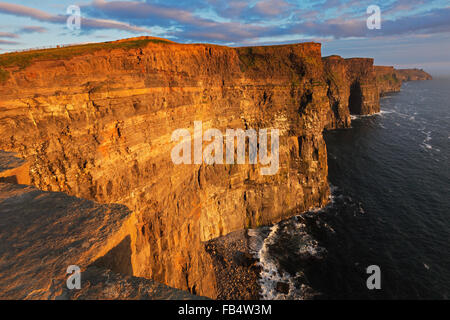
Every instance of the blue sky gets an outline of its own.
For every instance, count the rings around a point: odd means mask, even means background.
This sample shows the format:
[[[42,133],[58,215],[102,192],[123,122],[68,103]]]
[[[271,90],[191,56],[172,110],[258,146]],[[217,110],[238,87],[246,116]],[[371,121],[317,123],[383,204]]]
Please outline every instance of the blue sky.
[[[450,0],[386,0],[382,1],[328,0],[313,1],[275,0],[226,1],[222,0],[88,0],[81,1],[67,0],[50,1],[46,0],[9,1],[0,1],[0,52],[14,51],[27,48],[89,42],[99,42],[143,35],[148,35],[167,38],[177,42],[188,43],[203,42],[234,46],[264,45],[313,41],[321,42],[323,55],[338,54],[344,57],[374,57],[377,65],[393,65],[397,67],[422,67],[436,75],[450,74]],[[78,5],[81,9],[81,30],[72,31],[66,27],[67,7],[71,5]],[[366,25],[367,15],[366,10],[369,5],[378,5],[381,9],[381,30],[369,30]]]

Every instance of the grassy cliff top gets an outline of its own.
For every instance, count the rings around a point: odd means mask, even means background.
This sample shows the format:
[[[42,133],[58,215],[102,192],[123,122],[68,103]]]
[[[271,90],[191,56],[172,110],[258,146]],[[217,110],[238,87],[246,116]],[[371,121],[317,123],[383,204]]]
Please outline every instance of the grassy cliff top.
[[[124,49],[130,49],[144,47],[149,43],[172,43],[171,41],[163,39],[146,37],[142,37],[101,43],[90,43],[57,48],[33,50],[20,52],[6,53],[0,55],[0,67],[12,67],[16,66],[22,68],[27,67],[33,60],[53,60],[73,57],[74,56],[94,52],[99,50]]]
[[[133,38],[101,43],[92,43],[46,49],[42,49],[1,54],[0,57],[0,83],[6,81],[9,77],[9,73],[5,68],[15,68],[23,69],[30,65],[33,61],[52,60],[65,59],[80,55],[92,53],[101,50],[124,49],[132,49],[145,47],[149,43],[169,44],[173,43],[172,41],[160,38],[148,37],[140,37],[138,38]]]

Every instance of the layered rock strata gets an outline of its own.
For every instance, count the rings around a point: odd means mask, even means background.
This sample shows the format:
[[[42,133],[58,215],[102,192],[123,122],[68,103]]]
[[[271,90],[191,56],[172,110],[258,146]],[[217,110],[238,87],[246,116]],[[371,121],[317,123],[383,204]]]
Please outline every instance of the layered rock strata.
[[[127,276],[131,269],[129,249],[129,229],[135,227],[135,216],[124,205],[110,204],[100,204],[59,193],[42,191],[30,186],[5,183],[0,183],[0,299],[198,299],[189,293],[160,284],[152,280]],[[65,272],[70,265],[75,265],[81,268],[81,289],[69,290],[65,283],[70,275]],[[109,261],[108,251],[115,254],[114,261]]]
[[[114,223],[123,227],[108,232],[117,245],[94,250],[86,241],[86,252],[94,252],[102,267],[124,275],[152,279],[190,292],[215,298],[219,296],[213,258],[205,248],[207,241],[234,231],[273,223],[287,217],[292,210],[302,212],[327,204],[329,195],[326,148],[322,135],[324,129],[342,128],[350,126],[350,114],[371,114],[379,111],[379,97],[373,59],[344,59],[335,56],[322,59],[320,43],[311,43],[266,47],[233,48],[204,44],[186,45],[151,39],[134,40],[6,55],[0,57],[3,77],[0,87],[0,149],[17,153],[24,159],[30,183],[42,190],[61,192],[105,204],[114,203],[124,205],[132,214],[128,220]],[[171,151],[176,143],[170,139],[173,131],[186,127],[193,137],[194,121],[201,121],[204,129],[215,128],[225,133],[227,129],[278,129],[280,133],[280,165],[276,175],[260,175],[261,165],[204,164],[176,165],[171,161]],[[10,172],[3,177],[10,182],[18,182],[16,173]],[[54,228],[61,228],[55,221]]]
[[[327,129],[344,128],[350,127],[351,122],[350,117],[351,114],[360,115],[366,115],[376,113],[380,111],[379,95],[377,83],[377,78],[373,64],[374,60],[370,58],[355,58],[345,59],[339,56],[335,55],[323,58],[324,70],[325,77],[328,85],[328,95],[330,106],[332,111],[328,117],[329,121],[326,126]]]
[[[203,242],[235,230],[272,223],[284,218],[287,209],[297,207],[306,210],[324,205],[328,200],[326,148],[322,135],[326,115],[327,99],[319,44],[311,43],[288,46],[237,49],[207,45],[186,45],[150,42],[140,48],[98,50],[64,59],[37,59],[25,68],[8,69],[12,76],[0,87],[2,116],[0,122],[0,149],[17,152],[29,163],[31,183],[42,190],[59,191],[103,203],[119,203],[127,206],[137,217],[133,230],[129,229],[131,266],[126,273],[151,279],[201,295],[216,297],[215,278],[210,257],[205,251]],[[280,130],[280,168],[275,176],[261,176],[259,165],[173,165],[170,155],[175,143],[171,141],[171,132],[182,127],[192,130],[194,121],[203,121],[203,129],[216,128],[224,132],[228,128],[276,128]]]

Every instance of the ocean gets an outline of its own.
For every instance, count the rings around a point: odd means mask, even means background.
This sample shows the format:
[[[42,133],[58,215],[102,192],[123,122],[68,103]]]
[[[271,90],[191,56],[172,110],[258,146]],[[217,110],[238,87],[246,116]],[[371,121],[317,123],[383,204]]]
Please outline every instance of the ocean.
[[[254,251],[262,268],[260,284],[262,289],[261,295],[263,299],[450,299],[450,293],[450,123],[450,80],[438,79],[429,81],[405,82],[401,91],[382,98],[380,113],[372,116],[354,117],[350,129],[332,131],[325,134],[328,152],[329,180],[332,192],[330,204],[325,208],[283,221],[271,227],[250,230]],[[381,273],[381,289],[368,290],[366,281],[369,276],[366,269],[371,265],[379,266]]]

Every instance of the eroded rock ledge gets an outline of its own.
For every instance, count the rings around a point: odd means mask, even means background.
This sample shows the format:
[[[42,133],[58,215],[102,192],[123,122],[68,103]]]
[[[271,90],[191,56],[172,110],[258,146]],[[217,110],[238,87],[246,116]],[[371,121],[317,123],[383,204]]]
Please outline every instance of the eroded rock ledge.
[[[80,233],[76,238],[86,243],[84,255],[89,254],[99,259],[103,267],[121,274],[155,280],[193,293],[216,298],[218,293],[212,259],[204,247],[207,241],[237,230],[273,223],[287,217],[292,210],[303,212],[327,204],[329,195],[326,148],[322,135],[323,130],[350,127],[350,114],[370,114],[379,112],[379,95],[398,85],[385,82],[385,71],[374,68],[372,58],[343,59],[337,56],[322,58],[320,43],[311,43],[266,47],[233,48],[204,44],[186,45],[159,40],[142,38],[125,41],[5,55],[0,56],[3,78],[0,88],[0,149],[18,153],[27,165],[19,170],[37,188],[66,194],[105,204],[95,216],[100,216],[115,203],[126,207],[130,217],[115,220],[112,227],[106,220],[103,231],[115,243],[100,248],[89,244],[90,234]],[[259,165],[173,165],[170,155],[172,131],[181,128],[193,128],[193,121],[202,121],[204,129],[275,128],[280,129],[280,169],[275,176],[260,176]],[[60,259],[65,247],[53,255],[52,247],[65,233],[63,209],[52,225],[52,231],[61,233],[39,249],[51,253],[48,259]],[[13,257],[31,249],[24,245],[18,249],[3,253],[2,262],[8,264]],[[2,175],[5,182],[20,182],[15,172]],[[18,224],[14,226],[25,238],[31,231]],[[10,285],[20,292],[20,279]],[[38,202],[33,215],[42,215]],[[5,223],[19,223],[8,218]],[[84,216],[80,210],[78,220]]]
[[[60,193],[42,191],[30,186],[5,183],[0,183],[0,299],[199,299],[184,291],[174,289],[151,280],[129,276],[131,265],[129,247],[130,228],[134,228],[134,215],[123,205],[112,204],[104,205]],[[66,286],[66,279],[70,276],[66,272],[69,265],[77,265],[83,270],[81,280],[81,290],[69,290]],[[109,261],[108,252],[115,252],[114,261]]]

